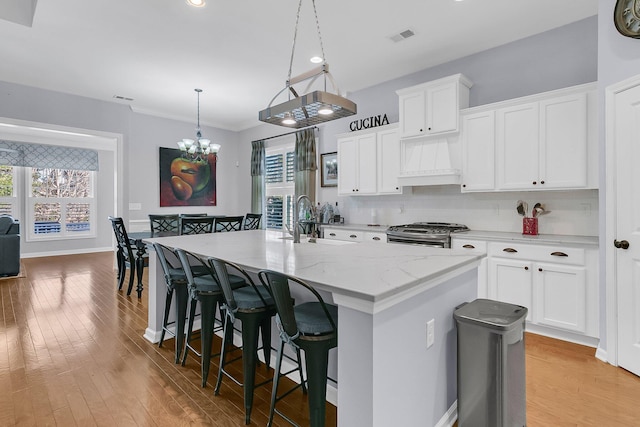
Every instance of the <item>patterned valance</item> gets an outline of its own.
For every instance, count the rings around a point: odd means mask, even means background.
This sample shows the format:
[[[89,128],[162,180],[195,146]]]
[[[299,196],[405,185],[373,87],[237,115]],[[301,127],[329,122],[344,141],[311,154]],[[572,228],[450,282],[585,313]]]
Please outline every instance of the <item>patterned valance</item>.
[[[53,145],[39,144],[0,140],[0,165],[21,166],[39,168],[49,168],[75,170],[85,170],[96,171],[99,169],[98,152],[94,150]]]

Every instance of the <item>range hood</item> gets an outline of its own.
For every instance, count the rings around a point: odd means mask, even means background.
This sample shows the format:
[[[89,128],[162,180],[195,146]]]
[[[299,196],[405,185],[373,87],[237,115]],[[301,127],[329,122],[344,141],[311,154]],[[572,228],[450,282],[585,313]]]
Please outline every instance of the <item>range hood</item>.
[[[453,185],[459,185],[461,181],[461,159],[460,144],[457,137],[450,138],[422,139],[411,139],[401,140],[401,165],[398,183],[403,186]]]

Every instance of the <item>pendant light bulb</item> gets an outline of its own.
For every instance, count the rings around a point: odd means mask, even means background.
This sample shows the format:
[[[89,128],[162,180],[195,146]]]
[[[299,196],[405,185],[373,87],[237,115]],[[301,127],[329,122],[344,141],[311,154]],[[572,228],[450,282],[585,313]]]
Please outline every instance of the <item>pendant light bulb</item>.
[[[291,114],[292,113],[286,112],[282,120],[282,124],[287,125],[292,125],[296,124],[296,120],[294,118]]]

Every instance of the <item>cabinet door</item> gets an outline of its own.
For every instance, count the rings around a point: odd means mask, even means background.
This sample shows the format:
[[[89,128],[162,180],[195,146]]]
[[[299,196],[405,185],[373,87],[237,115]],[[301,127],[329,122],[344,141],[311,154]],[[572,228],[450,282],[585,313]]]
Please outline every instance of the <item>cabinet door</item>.
[[[495,111],[488,111],[479,113],[463,116],[462,121],[462,144],[463,162],[462,169],[463,173],[462,180],[462,192],[479,191],[490,191],[495,189]]]
[[[533,299],[532,294],[533,290],[532,283],[533,278],[531,269],[533,263],[526,261],[514,260],[495,258],[490,258],[488,262],[489,267],[488,282],[488,292],[489,298],[500,301],[523,306],[528,308],[527,320],[532,320],[532,303]]]
[[[358,137],[357,142],[357,179],[356,194],[375,194],[377,190],[377,143],[376,132]]]
[[[398,183],[398,177],[400,173],[400,143],[397,129],[382,131],[377,133],[378,159],[378,192],[382,194],[397,194],[402,193],[402,188]]]
[[[351,195],[355,194],[357,187],[357,143],[356,138],[346,138],[344,139],[339,139],[337,143],[338,149],[338,165],[339,169],[338,178],[338,194]]]
[[[424,90],[419,90],[415,92],[406,94],[399,97],[400,132],[402,137],[410,137],[419,136],[425,133],[426,125],[426,107],[425,94]]]
[[[530,103],[496,110],[496,131],[497,135],[496,142],[497,156],[498,188],[503,190],[508,189],[538,189],[539,137],[538,103]]]
[[[458,130],[458,118],[459,114],[458,103],[458,96],[457,92],[458,84],[452,82],[428,88],[426,92],[426,111],[427,115],[426,120],[426,133],[431,134],[436,134],[444,132],[454,132]]]
[[[534,321],[540,324],[564,329],[582,333],[586,333],[586,318],[587,296],[586,267],[570,266],[547,263],[537,263],[534,270],[536,295]]]
[[[588,132],[587,113],[587,93],[583,93],[548,100],[540,102],[540,168],[539,175],[540,185],[544,188],[579,188],[587,186],[588,143],[587,136]]]

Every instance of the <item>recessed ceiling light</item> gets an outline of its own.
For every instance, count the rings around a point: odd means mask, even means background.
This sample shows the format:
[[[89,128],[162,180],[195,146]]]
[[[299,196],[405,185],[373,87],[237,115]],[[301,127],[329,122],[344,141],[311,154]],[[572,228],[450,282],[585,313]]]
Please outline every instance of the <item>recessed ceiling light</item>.
[[[323,58],[318,56],[313,56],[315,57],[310,58],[310,62],[315,63],[319,63],[323,62]]]
[[[206,3],[205,0],[186,0],[187,4],[188,4],[195,7],[201,7],[205,6]]]

